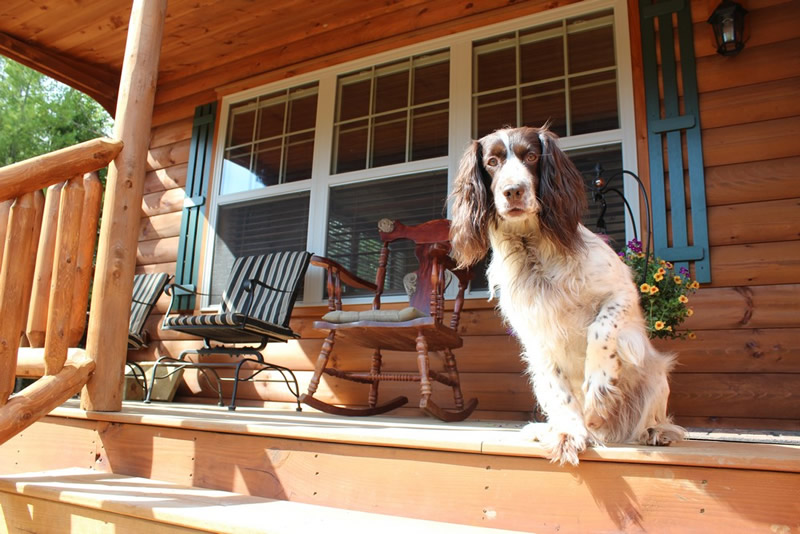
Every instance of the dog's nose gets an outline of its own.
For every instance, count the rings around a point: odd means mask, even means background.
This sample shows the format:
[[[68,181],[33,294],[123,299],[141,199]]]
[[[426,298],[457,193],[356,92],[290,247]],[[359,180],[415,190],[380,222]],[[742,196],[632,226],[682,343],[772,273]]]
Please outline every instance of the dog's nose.
[[[503,194],[509,201],[513,201],[521,199],[524,193],[524,188],[519,185],[509,185],[503,189]]]

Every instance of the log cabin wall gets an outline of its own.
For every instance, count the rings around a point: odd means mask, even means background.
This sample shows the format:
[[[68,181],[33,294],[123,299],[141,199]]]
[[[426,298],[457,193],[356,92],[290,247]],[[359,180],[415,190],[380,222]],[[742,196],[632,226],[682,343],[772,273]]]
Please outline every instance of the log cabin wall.
[[[706,19],[713,6],[710,1],[692,2],[711,240],[712,283],[693,298],[695,314],[688,324],[699,336],[693,341],[661,343],[663,348],[680,352],[680,364],[673,378],[671,407],[679,422],[690,425],[747,428],[799,429],[798,377],[800,372],[800,245],[799,239],[800,147],[796,141],[800,120],[800,109],[795,95],[800,87],[800,4],[770,0],[745,0],[752,37],[739,57],[725,58],[715,55]],[[506,2],[482,2],[480,16],[454,3],[402,2],[373,15],[376,19],[332,18],[330,30],[305,36],[302,46],[270,47],[266,41],[253,41],[252,55],[225,58],[224,54],[206,69],[163,66],[156,98],[136,270],[175,272],[194,107],[218,99],[220,86],[229,93],[402,46],[541,11],[556,4],[533,1],[507,7]],[[457,353],[465,396],[480,398],[476,417],[529,419],[533,401],[519,358],[519,347],[500,322],[491,305],[480,299],[469,301],[461,322],[465,345]],[[320,307],[297,306],[291,325],[303,338],[286,344],[269,344],[266,359],[296,370],[303,391],[322,343],[322,334],[311,329],[311,323],[325,311]],[[158,328],[169,299],[164,295],[146,326],[154,340],[149,348],[130,355],[130,359],[147,360],[162,354],[177,356],[181,349],[197,343]],[[291,399],[283,384],[247,385],[240,390],[241,404],[280,406]],[[323,400],[363,404],[367,387],[330,378],[320,390]],[[215,402],[215,393],[187,370],[176,400]],[[408,395],[412,406],[419,395],[416,384],[388,383],[381,386],[381,396]],[[635,76],[640,47],[635,6],[630,1],[634,86],[642,82]],[[411,371],[416,366],[412,358],[395,358],[388,354],[386,370]],[[640,169],[646,169],[646,146],[639,144]],[[637,120],[644,116],[644,105],[637,100]],[[352,347],[368,362],[368,351]],[[209,46],[226,42],[221,34]]]

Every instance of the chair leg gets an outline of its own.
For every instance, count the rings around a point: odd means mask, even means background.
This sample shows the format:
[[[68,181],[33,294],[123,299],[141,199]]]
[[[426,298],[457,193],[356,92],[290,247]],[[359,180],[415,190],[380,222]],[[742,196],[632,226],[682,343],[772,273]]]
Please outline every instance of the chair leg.
[[[380,380],[377,376],[380,375],[382,364],[382,357],[380,349],[375,349],[372,360],[371,375],[373,375],[373,380],[370,387],[369,398],[369,405],[372,409],[377,405],[378,391]]]
[[[420,407],[424,409],[428,402],[432,393],[432,386],[430,378],[430,369],[427,342],[422,331],[419,331],[416,340],[416,347],[418,354],[418,366],[420,378],[420,393],[421,391]]]
[[[296,411],[303,411],[300,403],[299,386],[294,372],[288,368],[265,362],[258,355],[254,358],[242,358],[237,365],[234,380],[232,396],[230,404],[227,409],[234,412],[236,408],[236,400],[238,389],[238,383],[254,379],[257,375],[266,370],[271,370],[278,371],[289,390],[296,399],[297,406]],[[252,362],[261,367],[245,378],[240,378],[240,373],[245,362]]]
[[[308,390],[306,396],[311,397],[316,393],[322,375],[328,363],[333,346],[336,332],[331,330],[324,341],[315,366],[315,370],[308,387]]]
[[[446,369],[449,377],[455,385],[452,387],[456,409],[463,409],[464,403],[462,392],[461,392],[459,375],[454,354],[453,354],[451,349],[447,348],[444,351],[444,360]]]

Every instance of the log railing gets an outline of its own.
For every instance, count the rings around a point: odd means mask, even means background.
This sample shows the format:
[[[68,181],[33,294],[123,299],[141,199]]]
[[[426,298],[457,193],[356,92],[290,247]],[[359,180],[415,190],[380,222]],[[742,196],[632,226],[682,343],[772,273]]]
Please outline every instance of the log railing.
[[[92,258],[96,239],[102,189],[95,171],[108,165],[121,151],[123,143],[117,140],[99,138],[48,154],[0,168],[0,237],[4,238],[0,243],[0,315],[0,443],[4,442],[78,392],[94,369],[95,362],[76,346],[85,329]],[[17,374],[24,376],[42,376],[36,382],[12,396]],[[30,346],[21,350],[23,356],[17,361],[21,343]],[[41,191],[48,187],[46,198]]]

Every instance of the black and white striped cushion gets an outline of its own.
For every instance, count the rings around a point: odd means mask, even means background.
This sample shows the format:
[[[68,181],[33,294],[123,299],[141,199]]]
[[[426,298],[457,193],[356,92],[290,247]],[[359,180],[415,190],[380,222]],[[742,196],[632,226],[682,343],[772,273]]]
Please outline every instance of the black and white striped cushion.
[[[222,314],[204,315],[171,316],[165,320],[164,327],[183,331],[198,336],[225,342],[241,342],[256,341],[265,336],[280,340],[286,340],[296,337],[293,331],[286,327],[263,321],[240,314],[227,312]]]
[[[144,325],[154,306],[164,289],[169,277],[168,273],[148,273],[134,275],[134,281],[129,322],[129,348],[141,348],[146,342],[144,331]]]
[[[262,255],[237,258],[232,267],[229,284],[222,296],[222,312],[244,314],[264,322],[287,327],[299,286],[307,268],[311,255],[304,251],[286,251]],[[269,287],[253,284],[252,298],[245,289],[246,281],[257,280]]]

